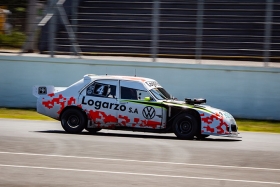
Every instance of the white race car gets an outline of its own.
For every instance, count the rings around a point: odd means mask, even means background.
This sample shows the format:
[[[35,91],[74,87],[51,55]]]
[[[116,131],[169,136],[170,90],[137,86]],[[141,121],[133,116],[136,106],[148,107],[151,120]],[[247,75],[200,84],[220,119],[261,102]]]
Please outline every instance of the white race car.
[[[235,120],[228,112],[205,105],[206,99],[185,99],[185,101],[178,101],[172,98],[170,94],[156,81],[152,79],[140,77],[122,76],[103,76],[88,74],[82,79],[68,87],[38,86],[33,86],[33,95],[37,97],[37,112],[55,119],[60,120],[64,130],[69,133],[79,133],[85,129],[90,132],[94,133],[102,129],[126,130],[152,132],[165,133],[174,132],[177,137],[181,139],[192,139],[195,137],[199,139],[212,135],[231,137],[238,137],[237,125]]]

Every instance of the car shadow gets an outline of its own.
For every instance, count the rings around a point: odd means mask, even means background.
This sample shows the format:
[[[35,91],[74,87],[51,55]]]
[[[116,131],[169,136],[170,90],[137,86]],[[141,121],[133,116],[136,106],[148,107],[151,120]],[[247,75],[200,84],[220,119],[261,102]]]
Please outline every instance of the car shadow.
[[[185,140],[178,139],[174,134],[174,137],[172,136],[157,135],[145,134],[134,134],[118,133],[120,132],[115,133],[116,131],[114,133],[106,132],[99,132],[92,134],[88,132],[84,131],[78,134],[72,134],[70,135],[74,135],[91,136],[89,135],[95,136],[114,137],[119,137],[136,138],[155,139],[166,139],[180,141],[187,141]],[[196,141],[207,141],[226,142],[230,142],[243,141],[240,139],[235,139],[222,137],[218,137],[212,136],[214,137],[208,137],[204,139],[193,139]],[[32,132],[41,133],[62,134],[66,134],[64,135],[71,134],[61,130],[47,130],[45,131],[34,131]]]

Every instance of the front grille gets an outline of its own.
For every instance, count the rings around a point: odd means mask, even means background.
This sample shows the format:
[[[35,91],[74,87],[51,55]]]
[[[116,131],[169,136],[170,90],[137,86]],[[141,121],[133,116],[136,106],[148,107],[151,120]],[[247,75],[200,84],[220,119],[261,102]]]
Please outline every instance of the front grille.
[[[231,131],[233,132],[237,132],[237,126],[233,124],[231,126]]]

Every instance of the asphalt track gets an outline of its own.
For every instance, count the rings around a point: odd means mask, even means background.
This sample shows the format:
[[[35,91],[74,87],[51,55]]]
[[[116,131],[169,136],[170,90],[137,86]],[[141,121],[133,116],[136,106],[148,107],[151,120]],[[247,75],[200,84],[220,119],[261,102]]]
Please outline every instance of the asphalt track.
[[[280,186],[280,135],[264,133],[241,133],[242,139],[234,139],[211,137],[205,140],[179,140],[172,134],[159,134],[104,130],[95,135],[84,132],[78,135],[68,134],[63,131],[59,122],[55,122],[0,119],[0,187],[11,186],[27,187],[34,186],[47,187],[58,186],[140,186],[223,186],[229,187],[258,186]]]

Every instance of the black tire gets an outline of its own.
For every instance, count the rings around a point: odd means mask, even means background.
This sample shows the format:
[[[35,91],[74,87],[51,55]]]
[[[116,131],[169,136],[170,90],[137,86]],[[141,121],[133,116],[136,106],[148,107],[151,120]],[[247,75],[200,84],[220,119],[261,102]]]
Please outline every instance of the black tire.
[[[77,134],[81,132],[82,132],[86,125],[87,120],[85,114],[81,111],[78,109],[77,109],[72,108],[68,109],[64,112],[63,113],[61,117],[61,124],[64,130],[69,133]]]
[[[192,115],[188,113],[184,114],[182,114],[176,117],[174,121],[172,126],[174,134],[180,139],[190,140],[193,139],[197,132],[198,126],[196,118]]]
[[[99,131],[103,129],[99,128],[85,128],[89,133],[94,134]]]

